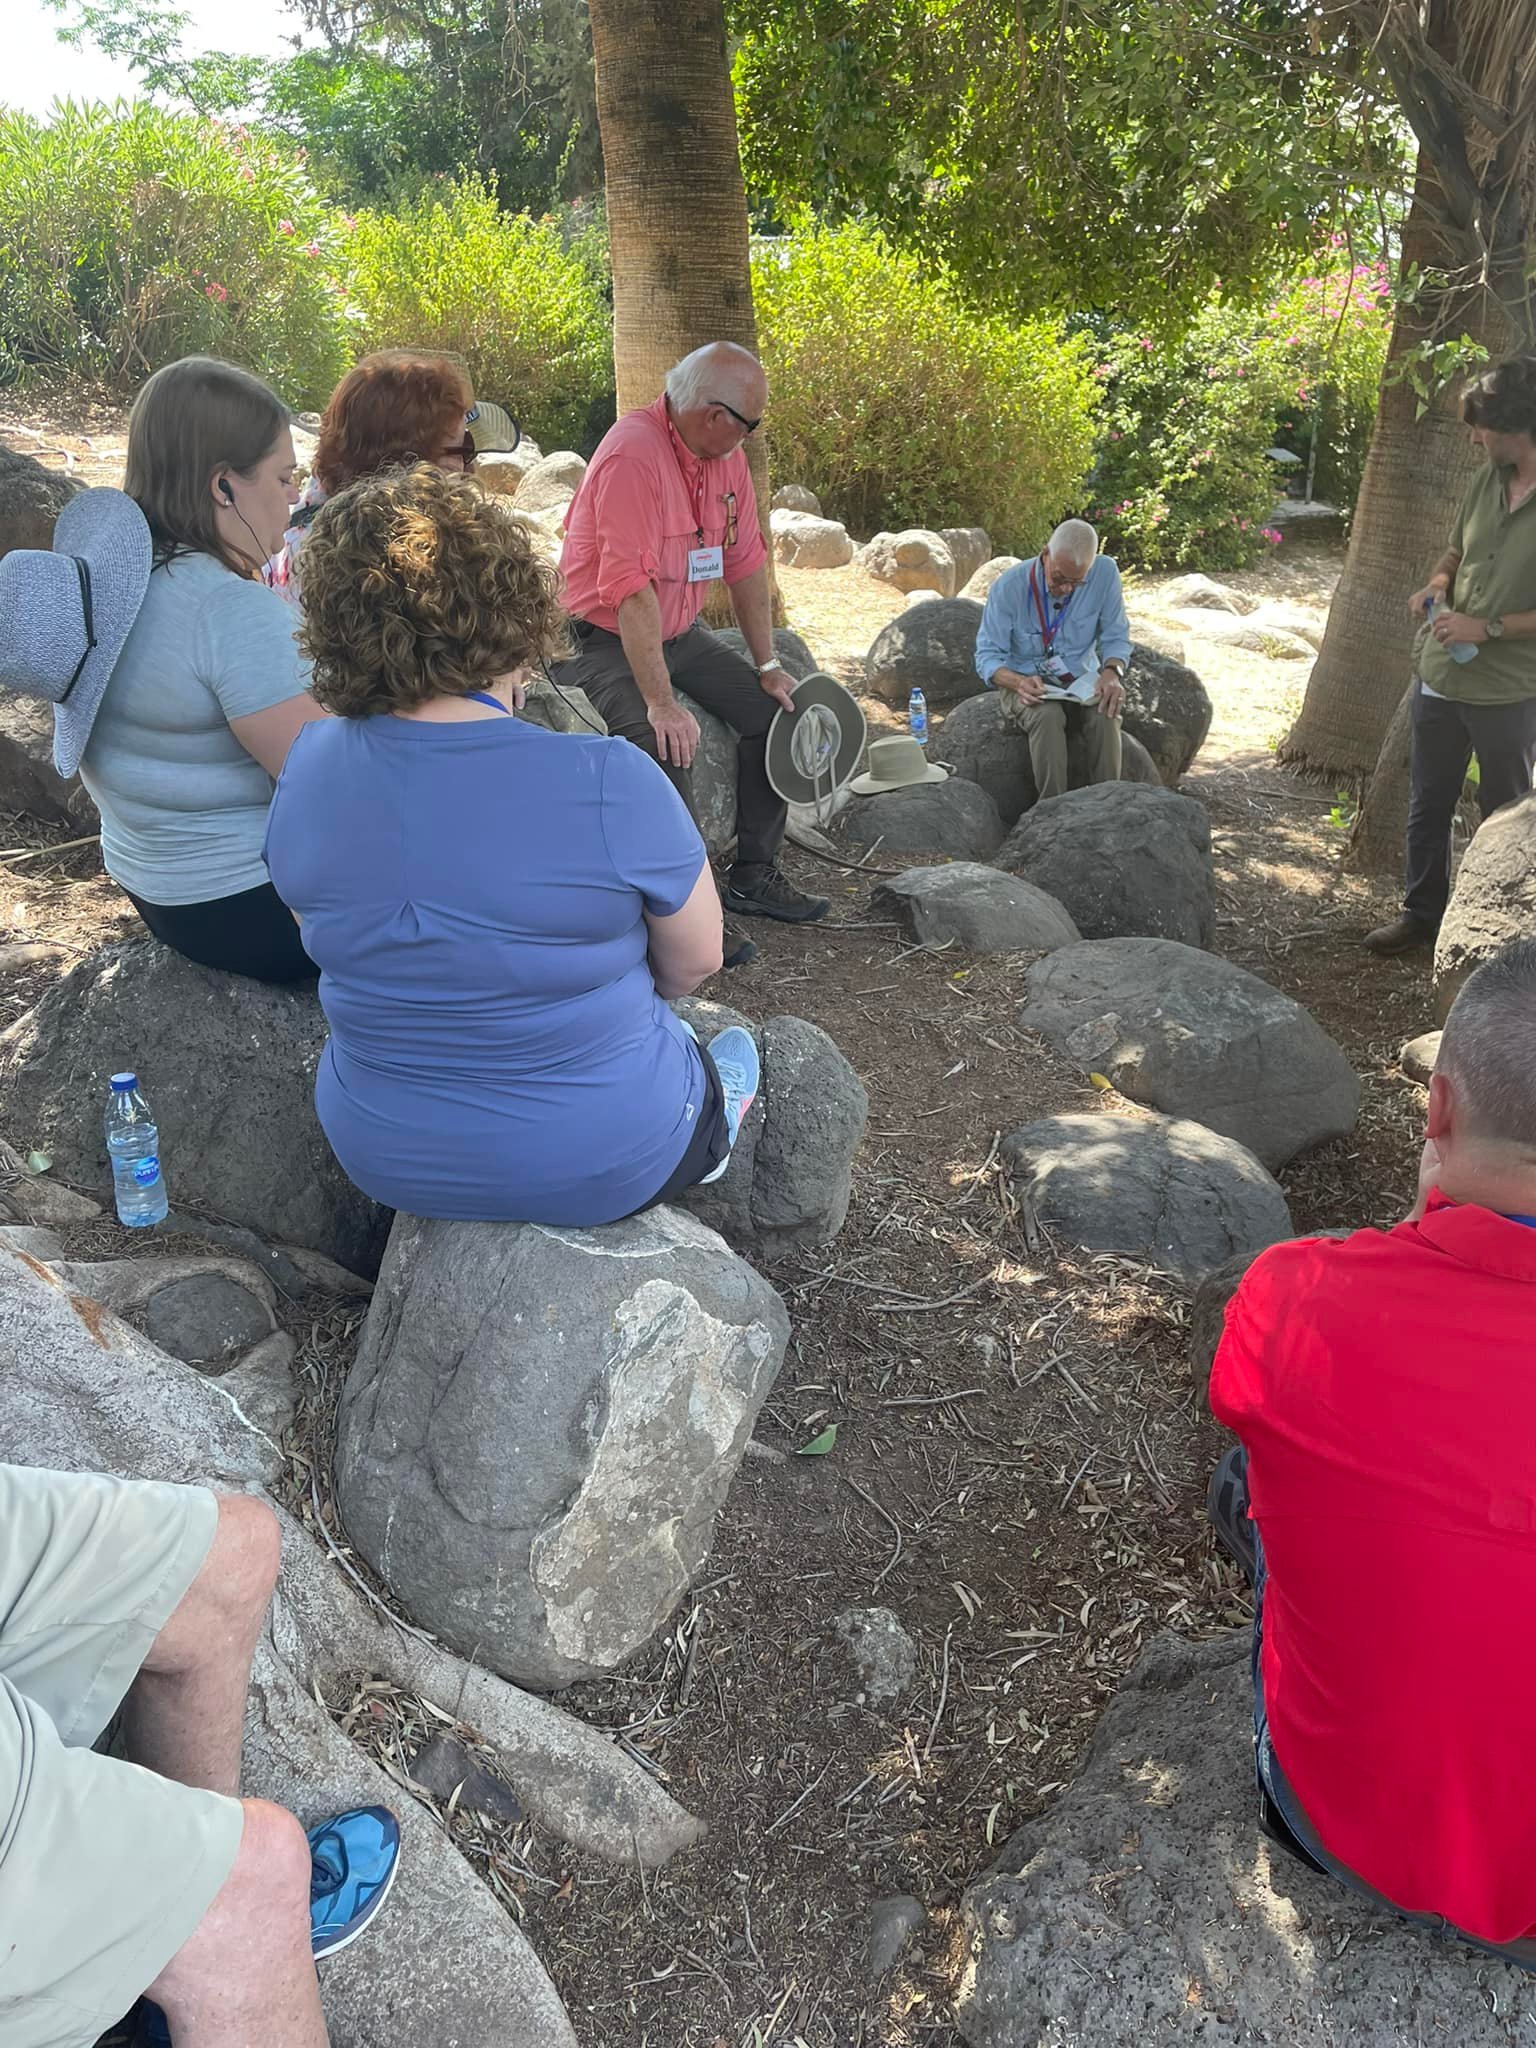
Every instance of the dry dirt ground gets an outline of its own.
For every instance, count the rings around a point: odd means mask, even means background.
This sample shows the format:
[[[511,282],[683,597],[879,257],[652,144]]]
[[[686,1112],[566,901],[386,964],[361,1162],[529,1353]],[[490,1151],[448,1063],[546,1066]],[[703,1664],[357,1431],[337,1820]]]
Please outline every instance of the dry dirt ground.
[[[703,1849],[647,1880],[574,1857],[526,1828],[494,1829],[461,1813],[444,1820],[526,1926],[590,2048],[846,2048],[957,2041],[951,2005],[964,1971],[952,1912],[962,1887],[1067,1777],[1099,1710],[1142,1645],[1159,1630],[1206,1632],[1245,1613],[1241,1586],[1214,1554],[1202,1520],[1203,1481],[1219,1445],[1185,1362],[1186,1293],[1127,1259],[1026,1244],[995,1173],[997,1136],[1037,1115],[1072,1109],[1131,1115],[1016,1023],[1022,960],[922,954],[870,917],[869,877],[792,852],[795,878],[834,897],[827,924],[756,932],[761,956],[721,993],[751,1015],[795,1011],[827,1027],[866,1081],[872,1108],[847,1227],[836,1243],[769,1268],[793,1315],[792,1347],[698,1584],[667,1634],[619,1676],[573,1689],[564,1703],[615,1736],[711,1826]],[[1296,1162],[1281,1175],[1300,1231],[1395,1220],[1411,1198],[1423,1095],[1396,1067],[1397,1047],[1431,1022],[1426,963],[1372,961],[1357,938],[1392,905],[1391,892],[1343,872],[1333,794],[1276,769],[1271,750],[1299,701],[1307,666],[1187,641],[1217,705],[1214,732],[1185,786],[1211,810],[1219,880],[1218,949],[1304,1001],[1355,1060],[1366,1094],[1357,1133]],[[0,838],[0,935],[54,938],[75,958],[131,922],[91,845],[53,852],[35,827],[10,819]],[[852,570],[783,576],[789,617],[824,662],[848,675],[901,598]],[[865,1704],[831,1625],[840,1612],[876,1604],[892,1609],[918,1648],[917,1676],[893,1707]],[[293,1451],[301,1480],[353,1342],[358,1312],[339,1306],[298,1326],[308,1405]],[[0,414],[18,445],[73,458],[88,481],[114,480],[122,456],[122,418]],[[1338,541],[1294,540],[1234,584],[1324,611],[1341,563]],[[416,1702],[376,1689],[359,1686],[331,1704],[399,1775],[426,1720]],[[864,1959],[870,1904],[894,1893],[914,1893],[930,1916],[892,1974],[872,1984]],[[54,968],[0,988],[0,1022],[20,1013]],[[1132,621],[1157,618],[1160,583],[1132,587]],[[830,1454],[797,1455],[835,1422]]]

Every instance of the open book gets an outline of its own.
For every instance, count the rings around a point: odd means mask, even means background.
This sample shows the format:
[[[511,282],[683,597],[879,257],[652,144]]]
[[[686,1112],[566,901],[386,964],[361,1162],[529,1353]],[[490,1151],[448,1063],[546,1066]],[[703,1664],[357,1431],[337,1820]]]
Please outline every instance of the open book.
[[[1043,679],[1045,684],[1044,695],[1046,701],[1071,701],[1079,703],[1088,703],[1092,701],[1095,693],[1097,678],[1094,673],[1085,673],[1067,682],[1045,675]]]

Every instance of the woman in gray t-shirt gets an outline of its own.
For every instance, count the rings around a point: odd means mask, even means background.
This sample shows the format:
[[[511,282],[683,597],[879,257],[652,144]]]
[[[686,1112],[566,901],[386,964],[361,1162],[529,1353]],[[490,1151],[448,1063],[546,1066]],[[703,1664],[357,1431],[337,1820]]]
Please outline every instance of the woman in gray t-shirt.
[[[315,976],[294,921],[268,882],[261,851],[275,778],[301,725],[323,715],[308,691],[309,670],[294,641],[294,614],[259,578],[264,562],[278,549],[294,498],[295,458],[287,411],[266,385],[248,373],[209,358],[187,358],[157,371],[140,391],[130,416],[125,486],[150,523],[155,563],[144,602],[109,681],[81,765],[81,778],[101,813],[103,861],[155,936],[195,962],[277,983]]]

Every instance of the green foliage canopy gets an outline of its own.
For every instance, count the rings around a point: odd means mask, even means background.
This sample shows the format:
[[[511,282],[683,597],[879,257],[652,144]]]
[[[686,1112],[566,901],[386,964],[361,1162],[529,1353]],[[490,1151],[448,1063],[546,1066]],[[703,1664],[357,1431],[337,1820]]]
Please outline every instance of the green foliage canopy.
[[[734,72],[748,186],[761,203],[781,210],[809,204],[826,218],[859,211],[952,270],[972,294],[1015,309],[1100,310],[1169,328],[1191,317],[1219,281],[1230,295],[1258,288],[1282,256],[1304,254],[1333,209],[1369,186],[1388,188],[1402,179],[1402,141],[1373,98],[1375,76],[1339,14],[1294,0],[1178,0],[1133,10],[1109,0],[881,0],[732,0],[739,45]]]
[[[827,511],[861,534],[916,525],[985,524],[997,545],[1031,549],[1075,498],[1093,453],[1095,392],[1086,338],[1068,339],[1056,323],[1041,318],[1016,324],[976,314],[945,277],[930,274],[872,227],[852,222],[825,228],[804,220],[789,240],[761,244],[753,256],[753,280],[761,349],[770,380],[774,469],[814,487]]]
[[[544,448],[587,447],[612,414],[611,311],[586,253],[567,248],[555,224],[501,211],[487,183],[469,177],[437,185],[396,213],[360,211],[348,237],[347,265],[359,350],[406,345],[451,351],[464,358],[478,393],[507,406]]]
[[[323,404],[347,360],[348,339],[337,267],[339,231],[293,154],[243,130],[141,104],[111,109],[63,104],[46,125],[17,112],[0,112],[0,382],[70,374],[124,388],[181,354],[210,353],[241,364],[266,377],[296,410]]]

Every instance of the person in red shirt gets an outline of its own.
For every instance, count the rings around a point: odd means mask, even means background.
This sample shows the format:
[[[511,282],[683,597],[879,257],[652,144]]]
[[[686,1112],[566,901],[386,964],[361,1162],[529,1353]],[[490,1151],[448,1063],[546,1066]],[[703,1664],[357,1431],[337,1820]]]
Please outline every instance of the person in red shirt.
[[[1271,1831],[1354,1889],[1536,1969],[1536,1648],[1526,1622],[1536,1607],[1536,944],[1520,941],[1485,964],[1465,983],[1446,1024],[1431,1087],[1418,1203],[1396,1229],[1282,1243],[1258,1257],[1231,1300],[1210,1380],[1211,1411],[1241,1439],[1218,1469],[1210,1494],[1218,1533],[1255,1579],[1255,1747],[1262,1816]]]
[[[738,734],[737,846],[723,901],[735,913],[803,923],[823,917],[829,902],[798,891],[778,869],[788,810],[769,784],[765,763],[767,731],[780,707],[793,714],[792,681],[774,650],[768,565],[744,443],[759,426],[767,401],[766,377],[755,356],[732,343],[712,343],[691,353],[668,374],[665,391],[653,404],[622,416],[601,442],[567,514],[561,564],[578,653],[566,676],[585,690],[613,735],[629,739],[658,761],[693,812],[690,769],[699,741],[698,723],[673,692],[680,689]],[[723,577],[751,659],[736,655],[698,621],[709,586]]]

